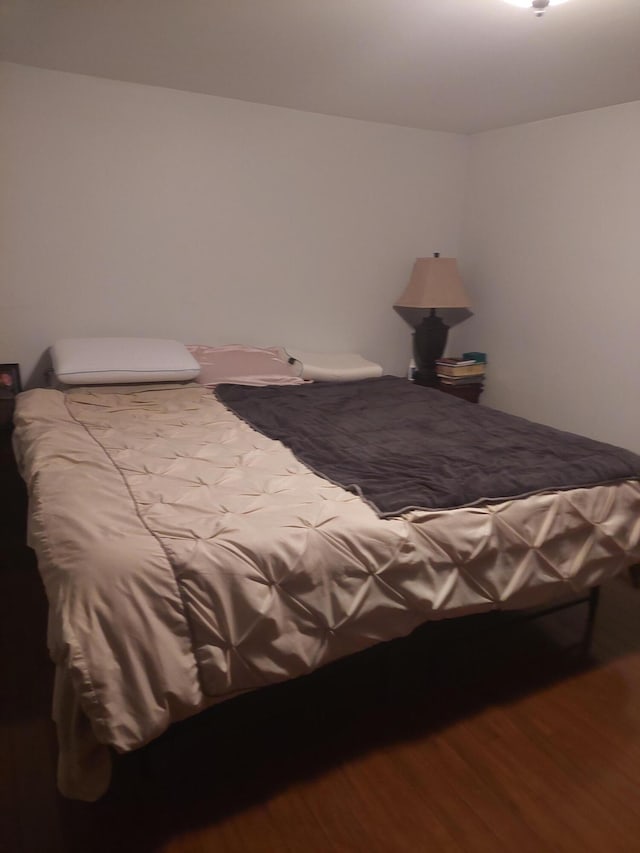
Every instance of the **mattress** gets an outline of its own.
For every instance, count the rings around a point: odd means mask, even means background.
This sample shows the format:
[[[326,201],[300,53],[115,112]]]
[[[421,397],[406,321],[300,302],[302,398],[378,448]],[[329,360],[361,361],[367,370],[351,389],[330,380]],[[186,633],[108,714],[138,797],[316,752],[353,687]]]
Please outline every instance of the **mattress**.
[[[58,787],[68,796],[95,800],[109,784],[109,748],[127,753],[158,737],[172,723],[237,694],[307,673],[333,660],[409,632],[425,621],[500,608],[517,610],[595,586],[640,559],[640,484],[633,480],[446,510],[415,510],[394,518],[380,518],[364,500],[312,472],[283,445],[253,430],[200,385],[167,385],[60,391],[38,389],[21,394],[16,405],[14,443],[18,464],[29,489],[29,543],[35,550],[49,602],[49,649],[56,666],[54,709],[60,745]]]

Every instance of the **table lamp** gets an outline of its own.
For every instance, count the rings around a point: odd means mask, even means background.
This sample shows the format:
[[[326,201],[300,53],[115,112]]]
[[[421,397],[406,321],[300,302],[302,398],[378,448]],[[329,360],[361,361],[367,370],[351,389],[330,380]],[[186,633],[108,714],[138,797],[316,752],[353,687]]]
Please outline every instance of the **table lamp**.
[[[416,259],[409,283],[395,304],[395,308],[427,308],[431,311],[416,328],[413,337],[413,350],[416,367],[426,379],[432,379],[434,385],[437,381],[435,361],[443,355],[447,339],[448,327],[436,313],[436,308],[470,308],[470,302],[459,275],[456,258],[441,258],[438,252],[432,257]]]

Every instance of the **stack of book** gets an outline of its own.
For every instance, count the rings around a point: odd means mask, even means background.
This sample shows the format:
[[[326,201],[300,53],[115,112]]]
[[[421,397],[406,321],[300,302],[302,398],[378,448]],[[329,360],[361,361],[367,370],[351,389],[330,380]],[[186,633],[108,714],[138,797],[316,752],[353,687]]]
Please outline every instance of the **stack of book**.
[[[470,358],[441,358],[436,361],[436,372],[440,383],[448,385],[460,385],[478,383],[482,383],[485,377],[486,366],[486,362]]]

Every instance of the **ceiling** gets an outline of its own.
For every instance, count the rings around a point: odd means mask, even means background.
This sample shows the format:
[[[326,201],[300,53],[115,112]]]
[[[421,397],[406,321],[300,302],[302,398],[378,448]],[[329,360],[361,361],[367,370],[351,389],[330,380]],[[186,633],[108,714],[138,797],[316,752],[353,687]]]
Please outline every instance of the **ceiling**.
[[[442,131],[475,132],[640,99],[640,0],[573,0],[549,9],[542,18],[500,0],[0,0],[0,59],[47,68],[178,89],[327,114]]]

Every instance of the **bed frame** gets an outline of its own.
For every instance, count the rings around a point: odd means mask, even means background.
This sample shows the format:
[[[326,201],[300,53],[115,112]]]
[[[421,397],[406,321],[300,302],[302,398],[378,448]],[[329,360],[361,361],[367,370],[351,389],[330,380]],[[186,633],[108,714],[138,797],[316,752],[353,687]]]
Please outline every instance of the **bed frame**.
[[[601,582],[639,560],[640,530],[633,522],[640,507],[640,481],[635,479],[568,492],[546,493],[446,511],[417,511],[410,517],[379,518],[363,500],[315,474],[284,447],[251,428],[200,386],[69,391],[37,389],[21,397],[14,440],[21,471],[31,489],[30,543],[36,549],[51,608],[48,643],[57,667],[54,712],[60,745],[59,788],[64,795],[89,800],[102,796],[110,781],[110,751],[131,752],[160,736],[169,726],[237,695],[295,678],[365,648],[409,634],[425,622],[502,610],[502,619],[531,619],[586,603],[587,617],[581,648],[588,650],[593,634]],[[81,536],[71,536],[76,519],[82,519]],[[603,511],[611,514],[612,525],[599,524]]]

